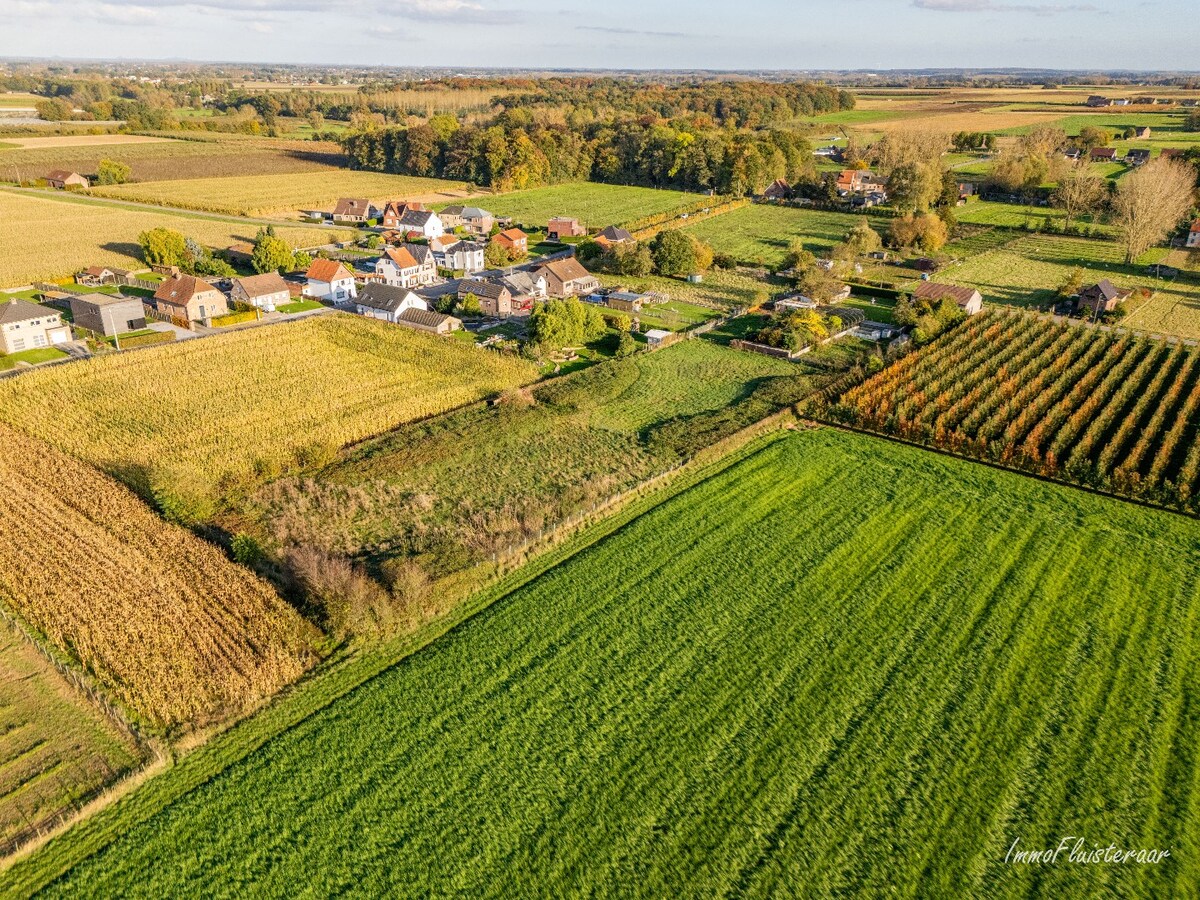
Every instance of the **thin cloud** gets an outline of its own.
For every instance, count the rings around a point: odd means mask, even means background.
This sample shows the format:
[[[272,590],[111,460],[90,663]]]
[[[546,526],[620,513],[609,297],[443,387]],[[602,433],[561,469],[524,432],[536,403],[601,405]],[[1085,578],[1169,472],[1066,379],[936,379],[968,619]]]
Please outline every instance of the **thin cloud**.
[[[594,26],[588,25],[577,25],[577,30],[589,31],[626,36],[640,36],[670,38],[686,38],[695,36],[680,32],[658,31],[641,30],[617,27]]]
[[[917,8],[932,11],[964,13],[975,12],[1019,12],[1046,15],[1068,12],[1096,12],[1097,8],[1090,4],[1032,4],[997,2],[993,0],[912,0],[912,5]]]

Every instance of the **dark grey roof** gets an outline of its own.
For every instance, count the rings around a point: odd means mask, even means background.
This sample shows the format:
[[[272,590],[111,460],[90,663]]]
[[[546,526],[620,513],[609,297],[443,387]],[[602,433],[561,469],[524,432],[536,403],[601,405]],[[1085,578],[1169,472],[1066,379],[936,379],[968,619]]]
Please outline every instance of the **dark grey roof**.
[[[414,292],[406,288],[376,282],[372,282],[364,287],[359,293],[355,302],[360,305],[388,312],[394,312],[400,308],[406,298]]]
[[[407,209],[398,221],[398,225],[405,225],[419,228],[423,228],[430,219],[435,216],[434,212],[427,210],[419,210]]]
[[[398,320],[404,322],[431,328],[436,328],[444,322],[452,319],[453,317],[435,311],[424,309],[408,308],[399,315]]]
[[[461,205],[452,205],[444,208],[441,212],[445,215],[456,216],[462,216],[465,207]]]
[[[402,244],[403,248],[406,249],[419,265],[424,265],[432,257],[432,251],[427,245],[423,244],[407,243]]]
[[[507,289],[504,285],[491,282],[473,279],[467,279],[460,283],[458,290],[460,296],[470,293],[474,294],[478,297],[486,297],[492,299],[498,299],[502,296],[502,292]]]
[[[610,241],[617,242],[628,241],[632,241],[633,237],[629,231],[614,225],[610,225],[601,230],[598,235]]]
[[[16,298],[0,303],[0,324],[8,324],[27,321],[49,315],[60,315],[53,309]]]
[[[1091,297],[1097,294],[1101,295],[1106,300],[1111,300],[1117,297],[1120,292],[1108,279],[1104,279],[1098,283],[1085,289],[1080,293],[1086,297]]]

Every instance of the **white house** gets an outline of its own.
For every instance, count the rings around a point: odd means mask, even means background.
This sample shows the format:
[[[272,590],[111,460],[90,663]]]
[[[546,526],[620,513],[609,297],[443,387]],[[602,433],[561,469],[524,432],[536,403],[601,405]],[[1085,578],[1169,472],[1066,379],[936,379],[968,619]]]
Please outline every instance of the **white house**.
[[[339,305],[347,305],[355,299],[357,292],[353,274],[341,263],[335,260],[319,258],[313,261],[306,273],[307,282],[303,292],[305,296],[327,301]]]
[[[410,208],[406,209],[399,219],[395,229],[404,234],[417,234],[429,240],[440,237],[446,232],[441,219],[436,212],[428,210],[418,210]]]
[[[430,246],[437,264],[444,268],[471,274],[485,270],[484,254],[486,249],[484,244],[443,237],[430,242]]]
[[[230,295],[234,301],[249,304],[267,311],[271,311],[290,302],[290,293],[287,283],[278,272],[271,272],[253,276],[233,278]]]
[[[9,354],[70,342],[71,334],[69,326],[63,324],[59,313],[53,309],[18,299],[10,299],[6,302],[0,302],[0,353]]]
[[[406,310],[429,310],[426,301],[407,288],[379,283],[367,284],[355,301],[356,310],[360,315],[376,318],[396,324]]]
[[[1200,248],[1200,218],[1192,223],[1186,241],[1187,248]]]
[[[385,284],[407,288],[432,284],[436,277],[436,263],[432,253],[428,248],[417,245],[406,245],[399,247],[388,247],[376,263],[375,273],[382,278]]]

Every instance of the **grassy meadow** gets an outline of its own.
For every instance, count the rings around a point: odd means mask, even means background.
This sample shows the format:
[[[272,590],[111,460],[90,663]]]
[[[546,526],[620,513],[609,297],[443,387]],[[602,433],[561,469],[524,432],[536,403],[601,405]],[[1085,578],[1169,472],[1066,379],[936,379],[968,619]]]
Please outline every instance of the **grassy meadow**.
[[[757,204],[752,204],[686,227],[684,232],[711,244],[716,252],[733,255],[739,262],[767,265],[779,265],[793,240],[802,240],[806,248],[818,254],[830,250],[861,218],[856,214]],[[869,217],[873,226],[880,230],[887,223]]]
[[[0,385],[0,420],[21,428],[125,481],[166,511],[187,520],[207,517],[215,497],[297,466],[318,464],[331,458],[342,446],[386,431],[402,423],[449,410],[537,379],[534,364],[353,315],[336,314],[93,359],[71,365],[37,371]]]
[[[104,839],[45,893],[235,894],[253,883],[256,896],[466,894],[489,897],[906,894],[930,896],[1182,896],[1200,879],[1191,847],[1200,824],[1192,771],[1199,724],[1188,700],[1195,689],[1197,522],[873,439],[824,429],[780,437],[719,474],[676,496],[499,601],[441,639],[313,715],[106,844]],[[1016,837],[1024,848],[1055,847],[1063,834],[1082,835],[1091,844],[1171,849],[1165,864],[1022,866],[1003,861]]]
[[[259,226],[249,223],[243,224],[187,215],[94,203],[65,196],[0,190],[0,273],[0,287],[17,286],[40,280],[52,280],[67,277],[90,265],[104,265],[133,268],[143,265],[137,240],[140,232],[162,226],[179,231],[207,245],[224,248],[234,242],[252,240]],[[328,229],[279,226],[276,234],[296,247],[317,246],[335,238],[338,232]]]
[[[566,518],[675,465],[699,449],[807,395],[821,380],[815,368],[728,349],[706,340],[692,340],[652,353],[606,362],[544,384],[499,406],[478,405],[441,417],[405,426],[352,448],[326,469],[283,479],[264,486],[222,522],[226,530],[252,533],[266,547],[307,546],[354,558],[374,568],[389,559],[410,558],[434,577],[461,569],[533,537]],[[833,362],[843,350],[833,347],[812,355],[817,364]]]
[[[599,229],[608,225],[625,223],[642,217],[681,209],[695,203],[702,195],[684,192],[586,182],[580,182],[532,189],[504,194],[474,198],[468,202],[481,206],[498,215],[512,216],[516,222],[538,228],[544,228],[551,217],[562,215],[579,219],[584,226]],[[449,204],[441,202],[436,208]]]

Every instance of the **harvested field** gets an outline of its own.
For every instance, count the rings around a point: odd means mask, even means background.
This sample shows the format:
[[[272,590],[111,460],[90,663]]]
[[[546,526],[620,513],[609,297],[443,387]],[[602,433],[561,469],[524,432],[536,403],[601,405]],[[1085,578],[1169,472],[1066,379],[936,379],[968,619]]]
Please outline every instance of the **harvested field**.
[[[4,142],[14,144],[20,149],[66,149],[81,147],[159,143],[167,139],[158,137],[124,134],[103,134],[101,135],[67,135],[44,137],[10,137]]]
[[[114,159],[131,166],[131,181],[142,182],[312,172],[340,171],[345,160],[336,144],[310,142],[262,141],[231,142],[171,139],[162,136],[137,142],[108,145],[72,145],[0,151],[0,179],[13,179],[18,172],[25,179],[42,176],[51,169],[61,168],[88,174],[96,173],[101,159]]]

